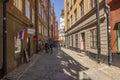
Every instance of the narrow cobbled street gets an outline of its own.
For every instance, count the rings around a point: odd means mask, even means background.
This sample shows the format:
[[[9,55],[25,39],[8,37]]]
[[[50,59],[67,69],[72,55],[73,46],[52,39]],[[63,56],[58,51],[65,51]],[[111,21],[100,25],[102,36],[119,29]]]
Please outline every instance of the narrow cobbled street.
[[[54,49],[54,50],[53,54],[49,54],[44,52],[40,52],[31,64],[29,64],[29,66],[23,71],[25,72],[21,72],[23,73],[17,76],[17,80],[79,80],[79,72],[88,69],[86,68],[85,67],[81,65],[68,55],[61,50],[57,49]],[[13,78],[11,77],[9,77],[9,80],[13,80]],[[90,80],[89,78],[88,80]]]
[[[86,57],[86,53],[81,53],[73,51],[68,49],[63,48],[59,49],[55,48],[53,50],[53,54],[47,53],[44,52],[46,51],[39,52],[39,53],[34,55],[31,59],[29,63],[26,63],[21,66],[12,72],[6,75],[2,80],[120,80],[119,77],[120,74],[116,72],[119,71],[120,71],[120,69],[117,68],[113,66],[110,67],[104,64],[99,64],[96,62],[92,60],[87,56]],[[115,74],[117,75],[114,75]]]

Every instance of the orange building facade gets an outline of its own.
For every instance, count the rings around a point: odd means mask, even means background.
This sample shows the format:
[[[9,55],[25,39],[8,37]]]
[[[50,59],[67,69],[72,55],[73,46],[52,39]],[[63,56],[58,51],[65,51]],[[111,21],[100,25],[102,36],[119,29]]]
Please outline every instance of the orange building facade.
[[[111,32],[111,44],[112,52],[115,53],[120,53],[120,1],[118,0],[108,0],[108,4],[110,7],[110,11],[111,9],[110,14],[110,18]]]

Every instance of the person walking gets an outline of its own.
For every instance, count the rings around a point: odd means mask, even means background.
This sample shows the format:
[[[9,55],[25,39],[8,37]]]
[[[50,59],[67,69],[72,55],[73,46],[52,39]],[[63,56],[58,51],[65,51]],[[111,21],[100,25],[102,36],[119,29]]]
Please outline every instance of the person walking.
[[[49,45],[47,41],[45,43],[45,52],[48,53]]]
[[[50,50],[51,52],[49,53],[53,54],[53,42],[50,42]]]

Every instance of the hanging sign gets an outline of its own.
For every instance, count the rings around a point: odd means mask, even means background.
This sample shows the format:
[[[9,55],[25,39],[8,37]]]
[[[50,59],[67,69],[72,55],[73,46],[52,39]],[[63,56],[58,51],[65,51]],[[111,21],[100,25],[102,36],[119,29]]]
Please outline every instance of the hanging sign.
[[[28,34],[35,34],[35,29],[28,29],[27,33],[28,31]]]

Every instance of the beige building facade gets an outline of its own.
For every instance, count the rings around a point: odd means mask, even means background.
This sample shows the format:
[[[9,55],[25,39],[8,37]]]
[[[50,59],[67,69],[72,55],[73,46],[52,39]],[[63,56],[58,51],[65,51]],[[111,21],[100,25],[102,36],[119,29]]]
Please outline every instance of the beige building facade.
[[[91,54],[96,55],[98,54],[97,41],[97,10],[95,0],[64,0],[64,8],[65,14],[64,12],[65,18],[64,16],[65,20],[65,29],[66,45],[69,49],[70,48],[80,51],[91,53]],[[100,48],[101,50],[100,55],[105,56],[107,57],[108,53],[108,49],[107,45],[108,47],[107,38],[107,23],[106,18],[105,7],[104,0],[99,0],[100,9],[99,14],[100,12]],[[106,60],[108,59],[106,58],[105,58]],[[97,56],[96,57],[97,59]]]

